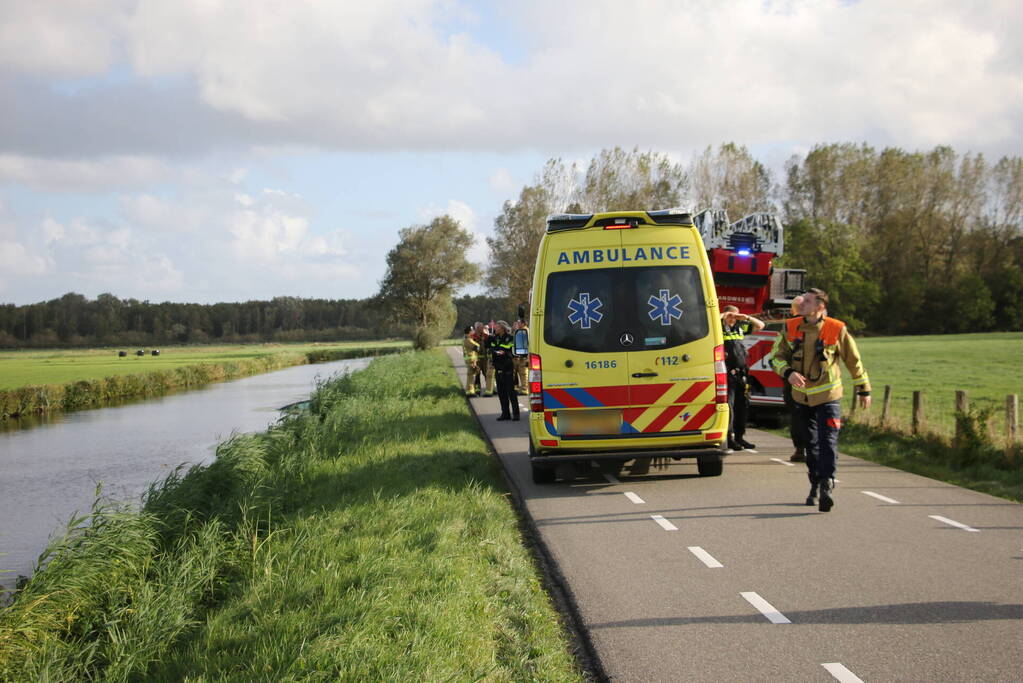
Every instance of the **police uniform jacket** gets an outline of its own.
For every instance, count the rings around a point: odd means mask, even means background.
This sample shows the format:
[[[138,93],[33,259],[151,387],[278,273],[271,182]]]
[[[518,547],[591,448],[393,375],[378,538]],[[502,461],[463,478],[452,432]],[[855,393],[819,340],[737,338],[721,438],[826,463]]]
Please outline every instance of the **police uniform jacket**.
[[[731,327],[722,322],[726,367],[730,372],[734,370],[741,371],[747,369],[748,354],[743,342],[744,336],[752,332],[752,324],[747,321],[740,321]]]
[[[806,384],[803,388],[791,387],[793,401],[804,405],[815,406],[840,399],[842,395],[842,382],[840,362],[844,363],[852,377],[854,387],[857,393],[870,393],[870,384],[854,339],[841,321],[825,316],[815,323],[806,322],[802,317],[789,319],[775,342],[772,352],[771,365],[774,371],[787,381],[791,372],[798,372],[806,378]]]
[[[513,340],[511,334],[501,334],[489,337],[488,344],[491,355],[492,366],[495,371],[514,371]]]

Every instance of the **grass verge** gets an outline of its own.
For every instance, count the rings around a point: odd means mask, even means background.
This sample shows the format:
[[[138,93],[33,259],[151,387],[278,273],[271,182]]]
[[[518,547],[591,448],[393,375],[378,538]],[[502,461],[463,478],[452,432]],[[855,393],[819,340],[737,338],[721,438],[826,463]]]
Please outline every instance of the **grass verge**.
[[[406,344],[385,346],[380,345],[287,349],[278,348],[270,352],[251,352],[241,357],[240,347],[232,354],[210,354],[215,360],[181,365],[180,360],[161,357],[163,362],[171,362],[163,368],[130,374],[119,373],[104,377],[77,380],[59,384],[33,385],[0,390],[0,420],[24,415],[49,413],[99,407],[109,402],[132,398],[159,395],[173,390],[198,386],[267,372],[297,365],[393,353],[408,348]],[[203,359],[203,353],[184,355]],[[120,368],[133,367],[129,361]]]
[[[982,439],[955,446],[944,436],[933,433],[915,437],[903,432],[854,421],[843,422],[840,446],[841,452],[881,464],[1019,502],[1023,502],[1023,453],[1020,448],[1004,450],[994,447]]]
[[[567,638],[543,590],[500,479],[443,353],[407,353],[376,360],[367,370],[323,384],[314,395],[309,414],[290,416],[266,434],[239,436],[221,445],[214,463],[177,472],[149,491],[142,511],[98,505],[91,515],[73,522],[69,534],[50,546],[45,564],[0,613],[0,679],[27,680],[297,680],[578,680],[581,676],[570,653]]]

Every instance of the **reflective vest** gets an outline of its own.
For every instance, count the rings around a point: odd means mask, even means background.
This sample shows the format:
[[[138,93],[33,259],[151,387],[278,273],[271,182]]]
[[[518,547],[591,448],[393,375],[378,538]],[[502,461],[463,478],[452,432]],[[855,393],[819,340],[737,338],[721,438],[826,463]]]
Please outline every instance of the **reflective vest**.
[[[825,317],[820,333],[819,338],[825,346],[832,346],[837,345],[842,331],[845,327],[845,323],[839,320],[829,317]],[[801,317],[786,319],[786,332],[787,338],[790,343],[801,341],[803,337],[803,333],[800,327],[805,320]]]

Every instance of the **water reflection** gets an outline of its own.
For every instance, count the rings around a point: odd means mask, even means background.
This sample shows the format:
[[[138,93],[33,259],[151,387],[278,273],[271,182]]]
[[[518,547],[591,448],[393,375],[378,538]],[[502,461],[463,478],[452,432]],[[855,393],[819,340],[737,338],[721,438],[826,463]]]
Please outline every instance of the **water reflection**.
[[[305,365],[126,404],[23,421],[0,434],[0,572],[0,585],[13,586],[18,574],[28,575],[52,533],[62,529],[75,512],[90,509],[97,484],[102,483],[104,495],[120,500],[137,500],[151,482],[159,480],[180,463],[206,463],[213,459],[215,445],[233,433],[262,430],[279,417],[278,408],[307,398],[318,379],[364,368],[371,359],[353,359],[313,365]]]

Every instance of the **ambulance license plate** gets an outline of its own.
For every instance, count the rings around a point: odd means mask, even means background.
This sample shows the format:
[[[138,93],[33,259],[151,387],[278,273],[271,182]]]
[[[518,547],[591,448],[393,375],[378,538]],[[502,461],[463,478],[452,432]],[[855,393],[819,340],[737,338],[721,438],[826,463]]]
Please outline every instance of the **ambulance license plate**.
[[[622,421],[622,414],[620,410],[576,410],[572,411],[557,411],[558,432],[563,435],[591,435],[614,434],[620,433]]]

